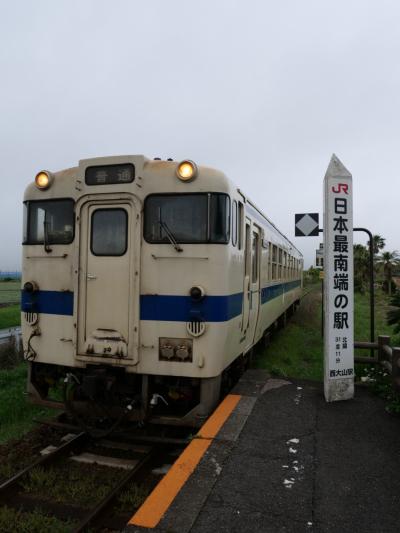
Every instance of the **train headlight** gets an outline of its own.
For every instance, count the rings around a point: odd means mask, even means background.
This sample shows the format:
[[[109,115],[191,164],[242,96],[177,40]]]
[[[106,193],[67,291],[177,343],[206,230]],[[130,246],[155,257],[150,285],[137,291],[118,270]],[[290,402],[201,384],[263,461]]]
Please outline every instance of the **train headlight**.
[[[190,289],[190,296],[192,300],[196,302],[200,301],[204,298],[205,294],[205,293],[204,289],[200,286],[195,286]]]
[[[48,188],[49,188],[53,180],[53,177],[51,173],[47,171],[41,171],[36,175],[35,180],[36,185],[40,190],[44,190]]]
[[[187,160],[180,162],[177,168],[177,175],[180,180],[185,181],[190,181],[196,178],[198,174],[198,170],[196,165],[193,161]]]

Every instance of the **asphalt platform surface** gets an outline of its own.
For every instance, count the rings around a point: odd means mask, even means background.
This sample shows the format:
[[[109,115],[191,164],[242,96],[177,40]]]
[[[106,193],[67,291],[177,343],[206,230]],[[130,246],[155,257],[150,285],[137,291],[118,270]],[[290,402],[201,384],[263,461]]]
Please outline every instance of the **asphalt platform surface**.
[[[150,531],[160,533],[242,533],[269,532],[373,533],[400,533],[400,419],[386,413],[382,401],[363,388],[356,388],[355,400],[326,404],[321,384],[301,381],[269,379],[264,370],[250,370],[243,377],[232,393],[242,395],[242,399],[206,453],[195,471],[186,483],[157,527]],[[133,526],[126,530],[133,533],[151,530]]]

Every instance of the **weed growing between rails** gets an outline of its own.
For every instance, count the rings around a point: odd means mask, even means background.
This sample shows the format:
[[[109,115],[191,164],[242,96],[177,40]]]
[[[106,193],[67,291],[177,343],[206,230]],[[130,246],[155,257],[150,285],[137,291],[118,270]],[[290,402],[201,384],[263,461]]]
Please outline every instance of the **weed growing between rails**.
[[[0,532],[5,533],[25,532],[28,533],[70,533],[74,525],[74,521],[63,522],[45,513],[38,510],[31,512],[27,512],[19,511],[5,507],[1,507],[0,510]]]

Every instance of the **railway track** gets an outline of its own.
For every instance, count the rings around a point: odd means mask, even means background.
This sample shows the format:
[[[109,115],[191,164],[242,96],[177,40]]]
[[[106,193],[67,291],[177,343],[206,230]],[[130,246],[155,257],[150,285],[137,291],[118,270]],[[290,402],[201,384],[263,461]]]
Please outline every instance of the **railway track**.
[[[21,328],[19,327],[11,327],[13,328],[0,329],[0,346],[3,344],[7,344],[13,339],[15,339],[17,343],[18,342],[20,341],[21,337]]]
[[[0,484],[0,505],[29,512],[39,508],[44,508],[57,518],[63,521],[68,520],[74,522],[70,533],[80,533],[88,530],[97,531],[106,527],[112,530],[118,530],[124,526],[134,510],[130,509],[129,514],[118,509],[118,497],[133,484],[138,485],[149,476],[150,471],[165,462],[168,453],[187,444],[188,440],[152,436],[118,440],[112,440],[100,439],[96,441],[83,431],[74,435],[69,435],[69,439],[56,448],[52,447],[43,455],[35,460],[28,466]],[[35,494],[27,493],[24,489],[24,482],[38,470],[45,472],[61,466],[65,466],[65,462],[71,459],[80,463],[87,463],[108,468],[113,464],[118,470],[112,485],[100,499],[91,505],[84,506],[69,503],[53,501],[48,494]],[[92,452],[98,448],[110,450],[114,453],[105,457]],[[125,453],[129,452],[134,459],[128,460],[121,458],[122,449]],[[83,466],[79,464],[78,468],[82,468],[82,475],[85,475]],[[62,424],[54,422],[56,426]],[[102,482],[100,476],[98,482]],[[154,484],[159,480],[155,479]]]

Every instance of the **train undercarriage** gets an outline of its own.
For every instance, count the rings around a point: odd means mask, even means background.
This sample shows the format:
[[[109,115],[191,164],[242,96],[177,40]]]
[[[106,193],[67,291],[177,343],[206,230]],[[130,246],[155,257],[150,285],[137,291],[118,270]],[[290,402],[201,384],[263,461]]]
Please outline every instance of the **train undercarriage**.
[[[194,378],[169,376],[130,374],[123,368],[106,365],[89,365],[85,368],[72,368],[33,362],[29,363],[28,394],[31,402],[43,406],[65,410],[86,430],[90,427],[100,427],[111,430],[121,423],[133,422],[142,425],[149,423],[193,427],[200,427],[225,394],[229,391],[249,364],[249,354],[238,357],[221,375],[211,378]]]

